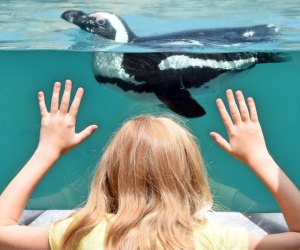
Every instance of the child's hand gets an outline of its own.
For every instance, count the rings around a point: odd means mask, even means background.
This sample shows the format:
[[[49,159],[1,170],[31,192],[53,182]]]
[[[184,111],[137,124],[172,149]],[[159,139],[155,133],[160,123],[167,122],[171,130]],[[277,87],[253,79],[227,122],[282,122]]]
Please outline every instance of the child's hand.
[[[229,115],[223,102],[220,98],[215,101],[221,117],[226,129],[228,136],[228,142],[222,136],[215,132],[211,132],[210,134],[214,141],[230,155],[244,163],[250,166],[256,166],[266,159],[269,155],[265,142],[263,134],[258,118],[254,101],[252,98],[248,98],[249,110],[248,108],[241,90],[236,92],[236,97],[238,101],[239,109],[237,105],[232,90],[227,90],[226,94],[229,106],[231,116]]]
[[[96,125],[89,126],[79,133],[75,133],[76,118],[83,94],[83,89],[79,87],[69,110],[69,108],[72,85],[72,81],[68,80],[65,83],[65,88],[60,106],[59,108],[59,96],[61,84],[59,82],[55,82],[52,96],[50,112],[48,112],[45,102],[44,93],[39,91],[38,96],[39,104],[41,115],[41,126],[39,144],[38,148],[45,150],[50,154],[53,154],[58,157],[75,147],[88,137],[97,129]]]

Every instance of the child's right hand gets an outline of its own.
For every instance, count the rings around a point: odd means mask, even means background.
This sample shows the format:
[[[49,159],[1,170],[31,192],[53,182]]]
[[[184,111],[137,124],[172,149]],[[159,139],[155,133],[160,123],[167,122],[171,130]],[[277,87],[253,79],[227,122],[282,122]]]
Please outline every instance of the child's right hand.
[[[217,98],[216,103],[228,135],[228,141],[224,139],[221,135],[215,132],[211,132],[210,134],[214,141],[229,154],[249,166],[254,168],[262,163],[265,159],[270,157],[265,142],[262,130],[258,118],[254,101],[251,97],[247,99],[249,108],[248,108],[241,90],[236,92],[236,96],[239,106],[237,106],[232,90],[227,90],[226,93],[228,103],[231,116],[229,114],[222,100]]]
[[[50,110],[48,112],[45,102],[44,94],[41,90],[38,95],[39,103],[41,114],[41,125],[39,145],[38,148],[49,152],[50,153],[59,157],[79,144],[90,136],[97,129],[97,125],[90,125],[77,134],[75,130],[76,124],[77,116],[84,90],[80,87],[76,93],[71,105],[70,104],[72,85],[72,81],[66,80],[65,87],[63,95],[60,102],[60,93],[61,85],[58,81],[54,85],[51,102]]]

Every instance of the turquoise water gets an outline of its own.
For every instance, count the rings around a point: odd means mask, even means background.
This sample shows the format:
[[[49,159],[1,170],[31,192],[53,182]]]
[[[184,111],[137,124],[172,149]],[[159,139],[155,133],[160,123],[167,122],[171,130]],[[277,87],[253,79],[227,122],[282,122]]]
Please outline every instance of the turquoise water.
[[[298,1],[292,1],[283,8],[279,1],[261,1],[259,10],[257,1],[210,1],[168,1],[164,3],[154,1],[150,4],[128,1],[124,9],[124,3],[110,2],[91,2],[87,5],[78,1],[71,1],[59,4],[55,1],[40,2],[28,1],[25,7],[23,1],[0,1],[0,75],[1,79],[0,92],[1,163],[0,178],[0,190],[3,190],[9,181],[29,158],[38,141],[39,129],[39,113],[36,95],[39,90],[44,90],[49,101],[53,82],[59,80],[72,79],[75,87],[83,86],[86,92],[78,118],[78,131],[91,123],[100,124],[100,129],[79,147],[62,158],[39,185],[27,207],[33,209],[68,209],[76,207],[86,199],[89,182],[102,151],[113,131],[121,125],[123,121],[134,115],[144,113],[166,113],[171,111],[156,102],[145,103],[129,98],[121,92],[114,91],[98,83],[94,78],[92,67],[93,52],[101,50],[107,51],[146,52],[147,48],[115,44],[111,42],[96,39],[59,18],[60,14],[67,9],[84,9],[87,13],[102,10],[117,13],[124,18],[136,33],[140,35],[156,34],[184,29],[210,27],[225,27],[272,23],[281,27],[282,32],[277,41],[258,44],[245,44],[232,48],[216,46],[187,48],[196,53],[244,51],[281,51],[290,56],[291,61],[282,63],[257,65],[253,68],[224,77],[214,92],[206,94],[194,93],[195,99],[208,111],[205,116],[193,119],[185,119],[199,140],[208,171],[210,181],[219,209],[230,209],[238,211],[279,211],[271,195],[251,171],[227,155],[215,145],[209,135],[210,130],[225,133],[215,105],[215,98],[223,97],[226,88],[241,89],[247,95],[255,98],[262,125],[270,152],[293,181],[300,187],[300,173],[299,169],[300,155],[300,130],[299,126],[300,116],[300,71],[299,6]],[[247,9],[243,15],[237,11],[241,9]]]

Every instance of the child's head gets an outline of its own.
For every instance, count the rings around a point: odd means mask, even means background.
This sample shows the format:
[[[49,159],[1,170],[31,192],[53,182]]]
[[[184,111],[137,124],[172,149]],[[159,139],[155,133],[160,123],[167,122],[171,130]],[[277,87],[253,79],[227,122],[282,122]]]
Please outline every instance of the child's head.
[[[194,138],[189,131],[173,119],[165,117],[156,117],[147,115],[134,118],[125,123],[116,133],[106,148],[94,177],[89,198],[86,207],[79,213],[77,218],[67,232],[62,243],[62,249],[73,249],[73,243],[77,242],[109,213],[114,214],[105,238],[105,246],[110,249],[160,249],[160,245],[167,249],[193,249],[193,230],[202,218],[198,216],[210,209],[212,202],[212,197],[208,184],[202,158]]]
[[[206,210],[211,207],[212,199],[211,194],[208,186],[205,169],[202,158],[197,145],[193,136],[186,128],[178,123],[174,118],[164,117],[156,117],[148,115],[144,115],[132,119],[125,123],[116,133],[107,147],[103,155],[92,186],[91,196],[99,197],[99,192],[104,193],[106,202],[106,212],[121,213],[128,209],[129,204],[137,213],[149,205],[154,206],[160,206],[171,210],[176,206],[180,210],[184,209],[191,215],[198,211]]]

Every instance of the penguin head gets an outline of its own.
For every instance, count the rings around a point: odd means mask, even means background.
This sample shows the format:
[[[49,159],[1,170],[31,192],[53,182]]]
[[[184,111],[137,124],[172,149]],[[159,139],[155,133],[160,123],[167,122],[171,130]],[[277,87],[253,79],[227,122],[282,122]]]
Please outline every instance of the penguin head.
[[[103,38],[113,40],[120,43],[129,43],[133,41],[136,36],[134,34],[127,25],[124,20],[117,16],[113,14],[106,12],[98,12],[90,14],[87,14],[81,11],[69,10],[64,12],[61,16],[63,19],[78,26],[82,29],[86,31],[97,35]]]

